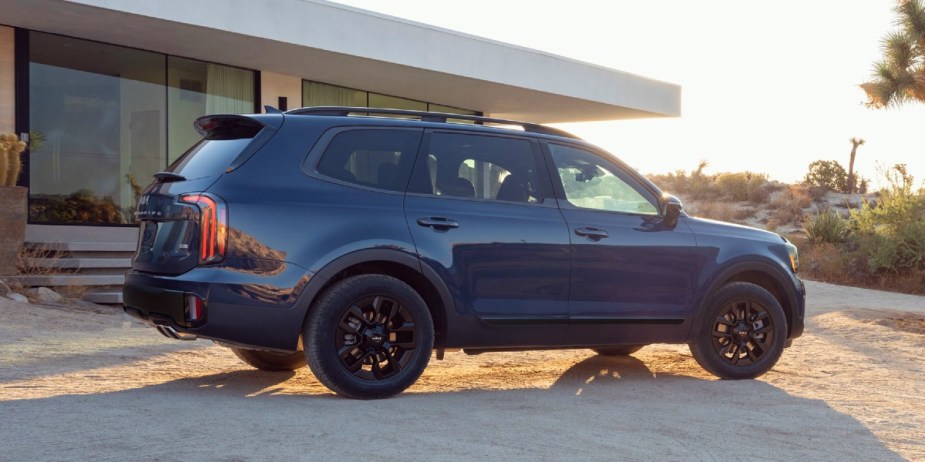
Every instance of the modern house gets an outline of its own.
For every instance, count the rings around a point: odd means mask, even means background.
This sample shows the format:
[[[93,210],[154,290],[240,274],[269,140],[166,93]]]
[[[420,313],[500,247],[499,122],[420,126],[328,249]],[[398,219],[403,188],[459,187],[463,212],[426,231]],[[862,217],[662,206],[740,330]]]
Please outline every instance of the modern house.
[[[253,113],[268,105],[284,109],[321,105],[386,107],[484,115],[537,122],[566,122],[680,115],[679,86],[554,55],[320,0],[190,2],[178,0],[138,1],[86,0],[0,0],[0,132],[15,132],[32,143],[19,184],[29,188],[29,223],[26,236],[31,246],[58,249],[64,257],[35,263],[75,269],[70,275],[27,276],[22,282],[32,285],[84,285],[100,287],[87,298],[101,302],[118,303],[118,291],[104,288],[118,286],[135,246],[137,231],[132,214],[140,189],[199,138],[191,125],[196,117],[212,113]]]

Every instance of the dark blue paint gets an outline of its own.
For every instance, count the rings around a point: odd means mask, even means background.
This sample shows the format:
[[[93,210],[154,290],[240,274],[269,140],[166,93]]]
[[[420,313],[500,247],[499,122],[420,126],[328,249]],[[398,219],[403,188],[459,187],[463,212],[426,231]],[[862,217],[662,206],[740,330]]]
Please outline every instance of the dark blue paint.
[[[273,126],[259,137],[260,149],[234,162],[234,168],[218,176],[153,185],[148,191],[170,197],[189,192],[206,192],[224,200],[228,206],[229,242],[226,258],[219,264],[189,269],[177,274],[158,274],[157,266],[141,266],[127,276],[125,290],[132,307],[148,315],[176,316],[177,307],[157,306],[153,294],[171,291],[196,293],[207,302],[207,322],[191,328],[174,318],[176,330],[231,343],[278,350],[295,350],[312,302],[338,275],[385,263],[417,276],[433,295],[439,347],[498,348],[583,346],[687,341],[705,298],[721,284],[744,271],[758,271],[782,286],[779,297],[792,311],[791,337],[799,336],[803,327],[804,293],[801,281],[791,272],[784,241],[775,234],[744,227],[681,216],[676,226],[665,225],[664,217],[581,210],[557,202],[561,186],[540,204],[520,204],[382,191],[322,177],[312,169],[325,145],[317,142],[327,130],[352,126],[445,129],[445,125],[418,121],[314,116],[274,115],[257,118]],[[591,150],[585,143],[541,134],[523,133],[524,138],[565,142]],[[575,233],[588,227],[606,231],[608,237],[595,240]],[[418,220],[452,220],[456,227],[422,226]],[[512,135],[510,130],[474,126],[465,130]],[[537,173],[541,178],[554,178],[544,165]],[[634,176],[646,188],[658,193],[652,184]]]

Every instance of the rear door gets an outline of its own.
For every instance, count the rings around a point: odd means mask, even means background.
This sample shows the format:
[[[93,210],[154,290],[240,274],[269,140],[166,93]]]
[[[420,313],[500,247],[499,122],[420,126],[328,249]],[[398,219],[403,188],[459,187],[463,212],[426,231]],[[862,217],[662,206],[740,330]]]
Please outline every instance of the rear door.
[[[646,186],[631,170],[610,157],[581,147],[551,143],[547,145],[560,207],[569,228],[572,258],[569,343],[576,345],[647,343],[682,340],[686,334],[694,291],[700,269],[695,237],[683,223],[675,227],[663,224],[657,192]]]
[[[538,144],[530,139],[436,130],[426,133],[405,201],[406,218],[423,265],[427,265],[445,281],[455,299],[456,311],[446,346],[488,347],[550,345],[559,344],[564,338],[568,315],[569,243],[567,228],[553,200]]]

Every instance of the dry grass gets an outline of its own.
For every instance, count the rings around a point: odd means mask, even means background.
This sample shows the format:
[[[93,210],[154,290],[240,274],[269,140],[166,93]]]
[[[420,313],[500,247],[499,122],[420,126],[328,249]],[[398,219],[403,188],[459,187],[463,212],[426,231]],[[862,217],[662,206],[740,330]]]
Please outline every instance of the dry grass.
[[[738,223],[742,223],[745,219],[754,215],[754,210],[748,207],[743,207],[725,202],[705,202],[692,205],[689,209],[691,214],[698,217],[728,222]]]

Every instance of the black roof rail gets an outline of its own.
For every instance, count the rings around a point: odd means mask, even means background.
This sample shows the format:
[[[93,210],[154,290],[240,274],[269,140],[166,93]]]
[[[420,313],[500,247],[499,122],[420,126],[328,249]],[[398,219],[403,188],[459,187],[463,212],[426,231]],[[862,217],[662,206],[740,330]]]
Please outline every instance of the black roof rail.
[[[348,116],[353,113],[412,116],[418,117],[421,121],[430,122],[447,123],[448,119],[466,120],[484,123],[520,126],[526,132],[557,136],[581,140],[581,138],[566,131],[538,124],[511,120],[471,115],[386,108],[351,107],[341,106],[316,106],[296,109],[285,112],[285,114],[298,115],[343,116]]]

